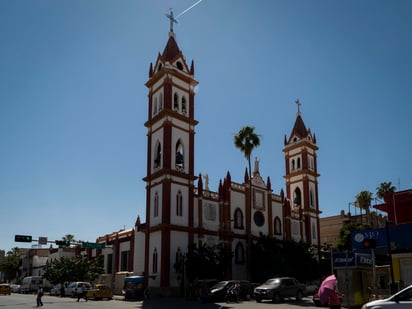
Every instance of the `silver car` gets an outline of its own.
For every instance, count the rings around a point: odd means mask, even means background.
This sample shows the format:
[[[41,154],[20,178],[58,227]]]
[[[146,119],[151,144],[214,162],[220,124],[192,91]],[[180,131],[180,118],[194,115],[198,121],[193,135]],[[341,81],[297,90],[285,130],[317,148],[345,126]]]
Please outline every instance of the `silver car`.
[[[367,303],[362,306],[362,309],[384,309],[407,308],[412,308],[412,284],[404,289],[397,293],[385,299],[378,300],[372,301]]]

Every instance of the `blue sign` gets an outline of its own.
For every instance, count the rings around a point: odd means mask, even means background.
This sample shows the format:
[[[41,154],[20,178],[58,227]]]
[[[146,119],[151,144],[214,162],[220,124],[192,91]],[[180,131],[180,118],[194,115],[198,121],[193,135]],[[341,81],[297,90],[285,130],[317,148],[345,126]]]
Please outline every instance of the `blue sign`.
[[[350,251],[346,252],[343,252],[333,253],[333,267],[336,268],[359,267],[372,267],[373,265],[372,255],[368,253],[357,253]]]
[[[355,231],[351,232],[351,239],[352,249],[359,249],[363,248],[363,241],[366,239],[375,239],[376,243],[376,247],[386,247],[387,245],[386,229],[384,228],[380,228],[378,229],[374,229]]]
[[[412,224],[402,224],[388,227],[389,233],[390,246],[392,253],[412,252]],[[363,248],[363,241],[366,239],[375,239],[376,243],[376,248],[381,248],[385,249],[388,248],[387,241],[387,237],[386,228],[377,228],[379,229],[374,229],[355,231],[351,232],[351,241],[352,249],[354,250]]]

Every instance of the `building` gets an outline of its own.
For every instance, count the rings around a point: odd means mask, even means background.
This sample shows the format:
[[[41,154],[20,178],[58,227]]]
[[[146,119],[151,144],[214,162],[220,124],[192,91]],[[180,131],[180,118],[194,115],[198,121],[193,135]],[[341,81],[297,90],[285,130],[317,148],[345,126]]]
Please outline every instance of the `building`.
[[[320,243],[325,247],[336,247],[336,243],[339,237],[340,230],[347,224],[369,224],[372,229],[385,227],[386,217],[374,211],[362,215],[358,214],[352,215],[350,211],[346,213],[342,209],[339,215],[320,218]]]
[[[195,70],[194,61],[188,64],[176,41],[171,27],[168,40],[162,54],[158,55],[155,64],[150,64],[149,78],[146,84],[148,91],[148,118],[145,124],[147,131],[147,174],[144,178],[146,185],[146,223],[136,222],[135,252],[142,253],[139,248],[144,248],[143,262],[135,255],[134,274],[156,274],[156,279],[150,282],[152,291],[157,289],[161,294],[168,295],[176,293],[181,285],[182,276],[173,268],[184,256],[191,244],[212,246],[222,244],[234,253],[233,263],[226,276],[235,279],[248,278],[248,264],[252,262],[248,258],[248,244],[262,235],[305,242],[317,249],[320,245],[318,191],[317,150],[316,137],[305,127],[298,100],[298,112],[290,137],[285,136],[284,143],[286,192],[282,189],[277,190],[278,194],[273,193],[270,177],[263,179],[259,167],[259,162],[256,158],[250,180],[247,169],[242,183],[232,181],[230,172],[226,172],[216,191],[210,189],[207,175],[195,175],[195,129],[198,122],[195,118],[195,86],[199,83],[194,79]],[[144,241],[144,246],[138,245]]]
[[[387,213],[388,220],[393,224],[398,225],[396,224],[412,223],[412,189],[407,189],[409,190],[405,190],[386,194],[384,197],[384,203],[375,206],[373,207],[377,209],[383,211]]]

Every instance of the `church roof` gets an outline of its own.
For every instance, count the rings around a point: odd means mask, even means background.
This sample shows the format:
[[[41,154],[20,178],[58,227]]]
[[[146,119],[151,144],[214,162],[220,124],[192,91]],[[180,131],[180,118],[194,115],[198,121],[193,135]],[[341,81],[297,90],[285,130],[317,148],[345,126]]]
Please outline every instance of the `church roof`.
[[[297,136],[301,138],[303,138],[307,137],[308,133],[308,131],[299,112],[298,114],[294,125],[292,132],[290,136]]]
[[[164,50],[162,54],[162,58],[166,61],[170,61],[176,58],[181,52],[174,38],[174,36],[172,32],[170,36],[169,34],[169,38]]]

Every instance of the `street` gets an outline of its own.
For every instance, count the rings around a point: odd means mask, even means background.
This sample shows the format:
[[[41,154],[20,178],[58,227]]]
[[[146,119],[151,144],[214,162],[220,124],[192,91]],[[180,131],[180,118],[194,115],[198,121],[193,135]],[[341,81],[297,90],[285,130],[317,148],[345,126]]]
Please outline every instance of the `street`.
[[[68,297],[64,298],[46,295],[42,299],[44,304],[43,308],[93,308],[97,309],[110,308],[143,308],[147,309],[164,308],[191,308],[214,309],[244,308],[257,309],[273,309],[274,305],[278,309],[288,309],[304,307],[307,308],[317,308],[308,296],[299,302],[294,300],[286,301],[284,303],[276,304],[269,302],[256,303],[254,300],[228,304],[226,303],[202,304],[195,301],[191,301],[177,298],[156,298],[138,302],[134,301],[129,302],[114,299],[110,301],[105,300],[95,301],[90,299],[87,303],[82,299],[78,302],[73,298]],[[0,308],[36,308],[36,296],[32,295],[12,293],[11,295],[0,295]]]

